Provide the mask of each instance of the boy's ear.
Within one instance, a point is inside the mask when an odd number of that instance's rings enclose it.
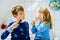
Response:
[[[13,15],[15,17],[18,15]]]

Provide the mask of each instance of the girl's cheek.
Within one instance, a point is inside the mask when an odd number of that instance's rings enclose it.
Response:
[[[38,16],[35,17],[38,18]]]
[[[39,18],[39,14],[37,14],[36,17]]]
[[[39,20],[41,17],[41,15],[38,15]]]

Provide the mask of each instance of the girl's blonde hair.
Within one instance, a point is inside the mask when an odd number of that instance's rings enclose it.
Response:
[[[52,22],[50,13],[48,9],[44,7],[42,7],[39,9],[39,13],[41,13],[45,16],[43,16],[43,20],[50,23],[50,29],[52,29]]]

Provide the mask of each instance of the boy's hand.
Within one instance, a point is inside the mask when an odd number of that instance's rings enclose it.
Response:
[[[19,24],[22,20],[18,21],[17,21],[10,26],[7,30],[10,32],[12,32],[13,29],[17,28]]]
[[[18,22],[16,22],[10,26],[10,30],[12,30],[16,28],[17,28],[18,24]]]

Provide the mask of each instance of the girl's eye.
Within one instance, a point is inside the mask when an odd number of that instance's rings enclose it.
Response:
[[[38,12],[37,14],[39,14]]]
[[[36,13],[39,14],[39,12]]]

